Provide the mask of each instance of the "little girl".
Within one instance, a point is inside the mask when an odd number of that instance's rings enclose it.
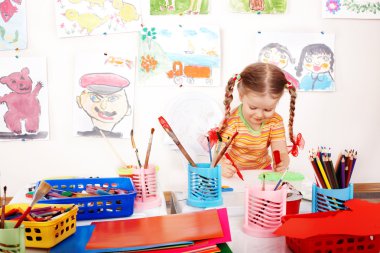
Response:
[[[267,148],[271,147],[272,152],[278,150],[280,153],[281,162],[272,166],[275,171],[283,171],[288,167],[289,163],[285,133],[282,117],[275,110],[277,105],[284,92],[285,87],[289,91],[291,98],[290,103],[289,132],[289,136],[293,137],[293,128],[296,94],[295,86],[289,83],[281,69],[274,65],[266,63],[256,63],[248,66],[240,73],[229,79],[226,89],[224,102],[225,108],[225,118],[219,131],[224,143],[237,131],[238,134],[231,144],[228,153],[238,168],[242,170],[253,169],[272,169],[271,158]],[[230,160],[223,158],[220,163],[222,168],[222,175],[225,177],[232,177],[236,170],[232,165]],[[231,111],[230,105],[233,99],[232,94],[236,83],[241,104],[236,108]],[[290,138],[293,143],[294,144],[293,138]]]

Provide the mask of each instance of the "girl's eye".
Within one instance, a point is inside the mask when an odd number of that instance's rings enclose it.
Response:
[[[255,107],[249,107],[250,110],[254,110],[258,108]]]
[[[270,112],[274,109],[265,109],[265,112]]]

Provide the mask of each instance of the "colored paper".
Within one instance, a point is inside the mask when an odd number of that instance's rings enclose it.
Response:
[[[373,203],[358,199],[353,199],[345,202],[345,206],[349,208],[348,210],[344,210],[331,212],[323,212],[308,214],[290,216],[286,218],[282,226],[274,232],[276,234],[294,238],[303,239],[320,235],[337,234],[359,236],[363,236],[376,235],[380,234],[380,203]]]
[[[54,247],[50,249],[50,253],[56,253],[79,252],[92,252],[90,253],[99,252],[104,252],[127,251],[138,251],[143,249],[152,248],[160,248],[183,247],[183,246],[192,244],[194,243],[189,241],[187,242],[183,242],[164,244],[153,245],[149,246],[145,246],[126,248],[111,249],[89,250],[85,250],[85,247],[90,238],[93,231],[95,227],[94,225],[89,225],[85,226],[77,226],[76,233],[71,236]]]
[[[221,227],[222,227],[223,232],[223,236],[218,238],[201,240],[194,242],[194,245],[179,249],[170,249],[160,250],[146,251],[142,251],[141,253],[145,252],[146,253],[179,253],[184,252],[185,249],[187,251],[185,252],[195,251],[210,246],[217,244],[225,243],[231,241],[231,236],[228,218],[227,211],[226,207],[222,209],[217,209],[218,214]],[[226,250],[225,252],[232,252],[227,250]]]
[[[119,248],[170,243],[184,241],[192,241],[206,239],[218,238],[223,237],[223,231],[219,219],[218,210],[209,210],[191,213],[151,217],[137,219],[123,220],[104,222],[92,222],[95,227],[94,231],[85,249]],[[124,236],[119,236],[121,234]]]

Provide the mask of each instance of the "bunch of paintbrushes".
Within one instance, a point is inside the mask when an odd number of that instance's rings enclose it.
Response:
[[[357,151],[353,150],[346,150],[342,153],[340,153],[338,158],[334,166],[332,161],[330,149],[328,150],[325,148],[318,148],[318,151],[311,150],[309,158],[314,170],[317,183],[319,187],[327,189],[342,189],[348,187],[354,168],[356,162],[357,156]]]
[[[153,137],[153,136],[155,129],[153,128],[152,127],[150,137],[149,139],[148,146],[146,154],[145,162],[144,163],[144,167],[143,167],[139,157],[138,150],[136,146],[134,138],[133,129],[131,131],[131,135],[130,133],[131,139],[132,146],[135,152],[137,161],[138,163],[139,168],[142,168],[147,169],[148,167],[149,160],[150,156],[152,143]]]

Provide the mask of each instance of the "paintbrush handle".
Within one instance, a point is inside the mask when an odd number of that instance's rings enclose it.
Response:
[[[186,151],[182,145],[165,119],[161,116],[158,118],[160,123],[164,129],[172,139],[177,146],[188,161],[192,167],[197,167],[195,163],[190,156]]]
[[[28,208],[26,210],[18,220],[15,226],[14,227],[14,228],[18,228],[21,224],[27,215],[30,213],[32,206],[28,206]]]
[[[211,164],[211,168],[215,167],[223,156],[232,142],[236,136],[237,136],[238,132],[235,132],[234,134],[223,148],[219,153],[214,160]]]
[[[150,155],[151,149],[151,143],[152,145],[151,141],[148,146],[148,147],[147,151],[144,165],[144,169],[147,169]]]

